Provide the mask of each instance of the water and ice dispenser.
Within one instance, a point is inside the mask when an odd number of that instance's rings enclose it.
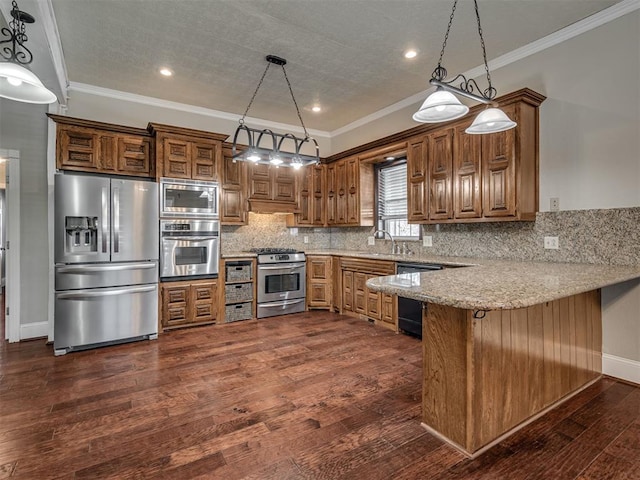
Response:
[[[86,253],[98,251],[98,217],[89,217],[65,216],[65,253]]]

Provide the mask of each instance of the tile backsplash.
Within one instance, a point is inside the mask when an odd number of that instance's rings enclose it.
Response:
[[[538,213],[535,222],[520,222],[422,225],[422,234],[432,236],[433,247],[423,247],[421,241],[406,242],[416,255],[438,255],[542,261],[614,264],[619,265],[640,265],[640,207],[627,208],[599,210],[584,210]],[[242,251],[252,247],[283,246],[306,250],[338,249],[383,252],[390,252],[390,240],[376,240],[376,246],[367,246],[367,238],[372,231],[371,227],[298,228],[297,231],[286,226],[286,215],[251,214],[248,226],[222,226],[222,253]],[[543,243],[545,236],[559,236],[559,250],[544,250]],[[309,243],[303,243],[306,235]]]

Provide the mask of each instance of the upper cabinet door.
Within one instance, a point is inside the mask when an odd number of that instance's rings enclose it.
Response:
[[[421,137],[409,141],[407,153],[407,190],[408,198],[407,209],[408,221],[412,223],[426,221],[429,217],[428,202],[427,173],[428,137]]]
[[[91,170],[96,170],[99,166],[98,162],[99,148],[99,134],[94,130],[79,128],[58,127],[57,163],[57,167],[61,169],[70,168],[77,168]]]
[[[191,142],[175,138],[165,138],[163,142],[163,177],[191,179],[191,159],[192,157]]]
[[[130,136],[119,136],[117,140],[118,150],[117,159],[118,163],[117,168],[121,173],[132,175],[151,176],[151,166],[150,155],[151,143],[149,139],[145,138]]]
[[[216,167],[220,153],[220,146],[221,145],[201,142],[191,142],[191,159],[192,163],[191,168],[191,178],[200,180],[211,181],[217,180],[217,172]]]
[[[492,134],[482,135],[483,194],[483,216],[488,217],[506,217],[515,216],[517,212],[516,197],[516,178],[515,135],[518,128]],[[503,109],[506,114],[517,122],[515,115],[515,109],[513,105]]]
[[[482,135],[471,135],[464,132],[470,123],[466,123],[455,127],[454,172],[454,204],[455,218],[478,218],[482,216],[481,178],[481,157]]]
[[[453,158],[453,129],[449,128],[429,135],[430,193],[430,220],[449,219],[453,218],[453,196],[452,192]]]

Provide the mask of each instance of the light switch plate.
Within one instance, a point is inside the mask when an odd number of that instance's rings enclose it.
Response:
[[[304,244],[308,244],[309,242],[309,236],[305,235],[304,237],[303,235],[303,242]]]
[[[432,241],[432,236],[423,236],[423,246],[426,247],[431,247],[433,246]]]
[[[368,236],[367,239],[367,245],[371,246],[375,245],[375,237],[373,236]]]

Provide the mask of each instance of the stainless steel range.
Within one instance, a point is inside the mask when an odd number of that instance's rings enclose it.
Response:
[[[306,259],[305,254],[294,249],[280,248],[251,249],[251,251],[257,254],[257,269],[258,273],[257,286],[258,291],[257,298],[257,318],[262,318],[299,312],[303,312],[305,308]]]

